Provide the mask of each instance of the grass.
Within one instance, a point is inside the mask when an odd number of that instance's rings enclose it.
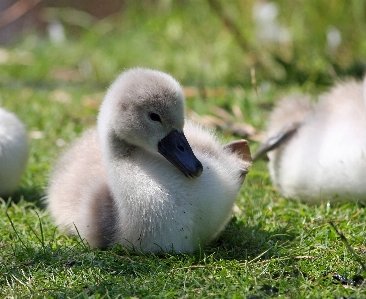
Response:
[[[80,28],[65,17],[67,11],[58,11],[66,30],[67,40],[60,44],[54,44],[46,37],[28,33],[14,45],[0,49],[0,105],[16,113],[26,124],[30,138],[31,150],[29,162],[20,187],[11,198],[2,198],[0,206],[0,298],[168,298],[366,298],[365,280],[366,246],[366,213],[364,207],[351,203],[334,206],[323,205],[311,206],[281,197],[272,187],[265,162],[257,162],[251,169],[237,200],[238,210],[223,233],[209,246],[192,255],[138,256],[118,246],[107,250],[92,250],[80,238],[63,236],[54,226],[42,203],[50,170],[60,153],[86,128],[94,125],[99,105],[107,86],[122,69],[136,65],[158,68],[170,72],[186,86],[194,86],[198,91],[187,99],[187,106],[200,114],[208,114],[214,104],[229,110],[236,104],[242,109],[245,121],[260,129],[264,126],[266,117],[275,100],[285,93],[300,91],[315,93],[324,90],[333,78],[328,68],[334,68],[338,76],[358,74],[352,67],[362,68],[365,50],[364,2],[353,0],[349,6],[340,1],[325,7],[316,1],[298,2],[303,9],[296,9],[295,2],[280,1],[280,20],[296,34],[291,45],[260,44],[255,38],[250,11],[239,2],[225,5],[225,13],[230,16],[248,42],[246,52],[238,43],[230,28],[224,27],[219,15],[213,11],[208,1],[185,2],[184,6],[160,0],[154,7],[148,0],[149,12],[128,3],[125,12],[91,24],[91,29]],[[335,22],[344,35],[340,53],[324,53],[324,29]],[[261,64],[251,65],[252,54],[259,51]],[[226,132],[219,132],[221,139],[226,141],[238,138]],[[255,149],[259,144],[250,140],[251,149]],[[219,90],[206,96],[202,92]],[[255,66],[255,84],[251,72]],[[303,26],[310,19],[312,26]],[[247,1],[249,7],[256,1]],[[323,17],[326,8],[328,18]]]

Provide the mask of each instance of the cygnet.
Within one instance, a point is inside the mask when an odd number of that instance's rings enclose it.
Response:
[[[308,96],[294,96],[286,98],[279,102],[269,117],[267,133],[268,138],[260,147],[254,158],[256,158],[268,151],[270,175],[274,185],[284,196],[315,204],[322,202],[328,202],[333,203],[351,201],[366,202],[366,78],[361,82],[351,80],[335,85],[329,92],[320,96],[318,102],[313,104]]]
[[[109,88],[100,109],[97,127],[84,133],[61,158],[50,178],[47,201],[49,210],[57,225],[69,233],[79,235],[89,243],[91,247],[105,247],[119,244],[136,252],[153,253],[171,252],[178,253],[190,253],[205,245],[218,235],[230,218],[233,206],[251,162],[249,148],[245,140],[237,141],[224,146],[219,144],[214,134],[190,122],[185,122],[185,103],[183,91],[178,82],[169,75],[159,71],[141,68],[134,68],[121,74]]]
[[[15,191],[18,186],[26,166],[28,158],[28,143],[26,130],[24,124],[20,121],[16,115],[0,107],[0,196],[5,197],[10,195]]]

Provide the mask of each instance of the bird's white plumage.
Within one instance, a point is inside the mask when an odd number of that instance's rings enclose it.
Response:
[[[189,122],[184,125],[184,98],[182,90],[178,83],[170,76],[161,72],[138,68],[123,73],[110,87],[103,102],[98,119],[98,130],[92,129],[79,138],[60,160],[50,180],[48,199],[49,209],[58,226],[72,233],[78,233],[94,247],[103,247],[119,243],[126,247],[145,252],[173,251],[178,252],[191,252],[206,244],[221,231],[229,219],[235,199],[243,181],[243,164],[246,169],[250,164],[244,162],[235,154],[222,147],[213,134]],[[203,166],[203,173],[198,178],[188,178],[158,152],[157,143],[173,129],[183,130],[185,135],[195,155]],[[162,122],[152,122],[147,115],[152,111],[160,115]]]
[[[0,107],[0,196],[6,196],[11,194],[17,187],[25,168],[28,157],[28,143],[27,136],[24,124],[12,113]]]
[[[272,112],[268,126],[268,135],[273,134],[287,123],[297,121],[302,122],[296,133],[279,147],[268,154],[270,160],[269,165],[270,175],[275,186],[284,196],[300,199],[312,203],[318,203],[324,201],[329,201],[333,203],[340,201],[366,201],[366,185],[365,181],[366,173],[366,79],[362,82],[350,81],[338,84],[327,93],[320,96],[318,102],[312,105],[308,97],[292,97],[282,100]]]

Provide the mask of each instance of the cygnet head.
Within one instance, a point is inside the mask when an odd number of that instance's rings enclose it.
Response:
[[[202,172],[202,165],[193,152],[183,133],[185,104],[183,91],[178,82],[169,75],[158,71],[141,68],[135,68],[122,73],[109,88],[101,107],[98,119],[98,130],[103,151],[111,151],[111,137],[136,147],[161,154],[188,177],[198,177]]]

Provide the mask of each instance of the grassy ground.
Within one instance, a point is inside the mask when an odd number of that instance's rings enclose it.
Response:
[[[208,114],[213,104],[229,110],[236,104],[242,109],[245,121],[261,130],[273,102],[285,93],[299,90],[315,93],[325,89],[335,75],[360,75],[366,51],[365,8],[362,0],[349,2],[337,1],[326,7],[316,1],[296,2],[302,9],[287,1],[278,1],[281,8],[279,18],[294,33],[293,42],[281,45],[259,43],[255,37],[255,30],[249,9],[254,1],[225,5],[225,12],[238,27],[247,44],[240,44],[233,28],[223,26],[223,16],[212,8],[212,1],[185,2],[184,6],[169,5],[170,1],[160,1],[144,10],[127,5],[125,12],[98,22],[90,20],[89,29],[82,28],[66,17],[71,11],[47,11],[52,15],[57,15],[65,26],[67,39],[57,45],[46,38],[30,33],[13,46],[0,49],[0,105],[16,113],[26,124],[30,136],[31,152],[27,169],[19,189],[12,197],[0,200],[0,298],[7,298],[205,298],[366,298],[366,287],[362,282],[366,277],[364,266],[366,262],[366,214],[364,208],[356,204],[306,206],[302,203],[282,198],[273,188],[264,162],[258,162],[251,169],[237,200],[238,210],[221,236],[208,247],[193,255],[137,256],[119,247],[104,250],[92,250],[77,237],[67,237],[58,232],[45,210],[42,201],[50,169],[60,153],[85,129],[95,124],[95,118],[106,87],[122,69],[137,65],[157,68],[170,72],[186,86],[194,86],[197,91],[187,99],[187,105],[200,114]],[[328,26],[336,24],[342,32],[343,42],[337,51],[330,54],[325,51],[324,32]],[[220,131],[220,137],[226,142],[239,137]],[[258,144],[250,140],[251,147],[255,149]]]

